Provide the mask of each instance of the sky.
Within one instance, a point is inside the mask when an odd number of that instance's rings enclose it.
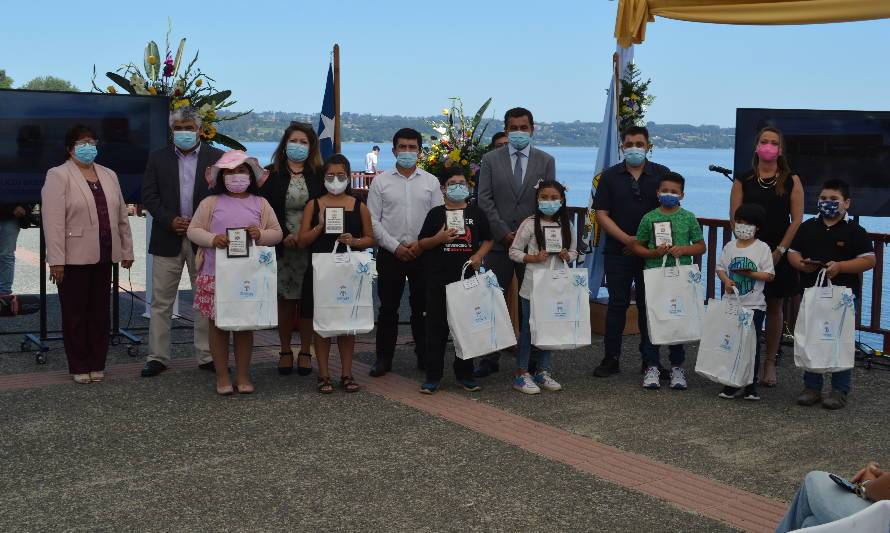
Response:
[[[168,16],[173,20],[172,47],[187,36],[187,58],[200,49],[199,66],[238,99],[235,110],[319,112],[333,43],[341,46],[341,108],[343,112],[412,116],[437,115],[454,95],[462,98],[469,113],[491,96],[496,115],[519,104],[532,110],[539,121],[601,121],[615,44],[613,33],[617,2],[605,0],[494,1],[452,0],[448,2],[342,1],[335,0],[172,2],[161,0],[143,3],[98,0],[87,2],[8,2],[4,7],[4,29],[0,37],[0,67],[19,84],[39,75],[54,75],[71,81],[82,90],[88,90],[94,63],[100,88],[109,84],[103,73],[131,61],[141,65],[146,41],[155,40],[163,50]],[[646,118],[657,123],[713,124],[734,127],[736,107],[887,110],[890,69],[883,68],[890,45],[890,20],[803,26],[731,26],[683,22],[659,18],[648,26],[646,41],[635,48],[635,59],[656,98]]]

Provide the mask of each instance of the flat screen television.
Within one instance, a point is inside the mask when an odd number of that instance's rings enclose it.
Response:
[[[890,217],[890,111],[863,111],[739,108],[736,115],[734,176],[738,179],[751,174],[755,136],[760,129],[766,126],[778,127],[785,139],[785,153],[793,170],[802,180],[805,193],[805,211],[812,214],[816,213],[816,203],[821,183],[830,178],[841,178],[850,183],[852,200],[851,215]]]
[[[65,133],[72,126],[79,123],[93,128],[99,137],[97,162],[117,172],[125,200],[129,203],[140,203],[141,184],[149,153],[167,144],[169,101],[165,97],[3,89],[0,93],[0,189],[3,202],[39,203],[41,190],[48,169],[63,163],[67,156],[64,144]]]

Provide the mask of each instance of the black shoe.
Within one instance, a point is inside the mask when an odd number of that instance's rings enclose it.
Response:
[[[312,372],[311,357],[312,357],[311,353],[303,352],[298,353],[297,368],[297,374],[301,376],[309,376]],[[308,367],[299,366],[299,357],[310,357],[310,363]]]
[[[158,375],[168,368],[163,364],[158,361],[152,360],[146,362],[140,373],[141,377],[153,377]]]
[[[212,362],[203,363],[198,365],[198,368],[205,371],[215,372],[215,367],[213,362],[211,361]]]
[[[372,377],[382,377],[391,370],[391,364],[383,362],[379,360],[373,364],[370,370],[369,375]]]
[[[609,377],[620,372],[620,367],[618,358],[605,356],[599,366],[596,367],[593,373],[594,377]]]
[[[478,378],[483,378],[488,376],[499,371],[499,364],[485,359],[481,360],[478,366],[473,373],[473,377]]]

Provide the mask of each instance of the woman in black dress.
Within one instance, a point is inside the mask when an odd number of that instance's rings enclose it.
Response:
[[[338,252],[345,252],[345,246],[358,250],[374,247],[374,242],[370,212],[365,204],[351,194],[351,173],[348,159],[341,154],[332,154],[324,164],[324,183],[327,193],[307,204],[302,222],[298,241],[301,249],[308,249],[313,253],[331,253],[336,245]],[[354,351],[355,335],[341,335],[336,338],[341,358],[341,384],[346,392],[355,392],[359,390],[359,386],[352,377],[352,356]],[[330,379],[328,360],[330,351],[331,339],[315,335],[315,348],[319,371],[318,382],[318,391],[325,394],[335,391]],[[327,207],[344,209],[344,234],[326,234],[323,213]],[[310,263],[304,283],[303,311],[313,310],[312,285],[312,267]]]
[[[793,173],[784,154],[784,140],[780,131],[772,127],[765,127],[756,136],[752,175],[734,181],[730,201],[730,221],[734,219],[735,210],[743,203],[752,203],[762,206],[768,215],[757,237],[771,247],[775,268],[775,279],[764,286],[767,302],[766,333],[766,347],[763,367],[760,372],[760,382],[766,386],[776,386],[776,357],[781,339],[783,324],[783,303],[786,298],[799,298],[799,288],[798,275],[788,262],[785,254],[802,222],[804,195],[799,177]]]

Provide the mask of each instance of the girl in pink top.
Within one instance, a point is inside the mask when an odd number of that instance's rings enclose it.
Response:
[[[223,155],[213,166],[209,167],[205,176],[210,188],[210,195],[201,202],[191,221],[187,234],[189,240],[201,247],[196,258],[199,267],[194,298],[194,308],[210,320],[210,348],[216,373],[217,393],[221,395],[231,395],[234,391],[228,369],[229,332],[216,328],[214,303],[215,283],[215,248],[225,248],[229,245],[226,229],[231,228],[245,228],[250,238],[259,245],[273,246],[282,240],[282,231],[273,210],[267,200],[255,194],[268,175],[255,158],[249,157],[243,151],[233,150]],[[236,368],[235,385],[239,393],[248,394],[254,391],[249,372],[253,343],[253,331],[233,331]]]

